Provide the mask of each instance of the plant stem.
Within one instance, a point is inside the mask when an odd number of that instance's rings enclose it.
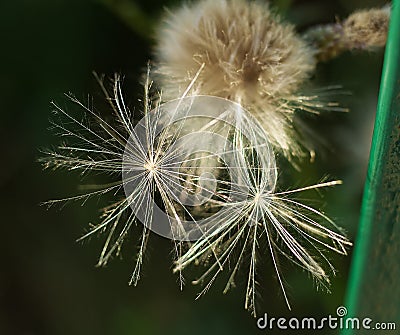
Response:
[[[371,326],[376,322],[394,322],[400,320],[400,287],[399,283],[400,273],[400,107],[400,0],[393,0],[392,10],[382,76],[367,177],[362,204],[360,221],[351,268],[346,300],[346,305],[348,309],[348,317],[369,318],[373,319]],[[341,335],[362,334],[367,334],[369,330],[359,330],[355,331],[350,329],[341,331]]]

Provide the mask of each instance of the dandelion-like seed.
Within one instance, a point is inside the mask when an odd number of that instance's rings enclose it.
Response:
[[[116,177],[114,182],[106,185],[96,185],[96,190],[78,196],[46,202],[48,205],[71,200],[85,200],[90,197],[109,193],[119,200],[104,209],[101,222],[96,225],[87,233],[78,240],[82,240],[98,232],[106,232],[107,236],[98,261],[98,266],[104,266],[114,254],[118,254],[122,244],[132,226],[136,224],[138,216],[143,224],[143,230],[139,245],[136,264],[130,283],[136,285],[139,279],[145,251],[155,215],[154,210],[159,208],[153,203],[156,192],[160,197],[160,205],[167,214],[167,227],[163,227],[164,231],[181,236],[185,233],[181,218],[186,209],[176,195],[186,190],[180,181],[189,178],[186,174],[180,172],[170,163],[182,158],[179,145],[171,148],[173,133],[168,134],[160,129],[162,116],[159,109],[159,102],[155,101],[155,109],[150,113],[152,103],[149,98],[149,89],[151,85],[148,74],[145,87],[144,116],[141,123],[134,125],[134,117],[124,103],[119,75],[115,77],[112,96],[108,93],[101,78],[97,78],[114,112],[115,122],[107,122],[90,107],[83,104],[72,95],[68,95],[69,99],[83,111],[82,119],[76,118],[54,103],[55,111],[61,121],[52,123],[55,129],[59,130],[64,138],[76,143],[60,145],[55,151],[45,151],[46,156],[40,159],[46,168],[65,168],[69,170],[80,170],[85,173],[95,171]],[[176,244],[176,256],[181,254]],[[180,282],[183,286],[183,277]]]
[[[175,271],[180,271],[189,265],[195,263],[204,263],[207,269],[202,276],[192,283],[206,283],[199,296],[206,292],[220,273],[227,270],[230,274],[224,293],[234,286],[239,267],[248,274],[245,304],[245,308],[249,310],[256,316],[256,295],[257,287],[256,270],[265,257],[266,252],[270,254],[275,271],[285,299],[289,309],[290,305],[286,292],[279,266],[279,257],[284,256],[311,274],[318,284],[329,290],[329,273],[335,273],[334,268],[324,253],[323,249],[328,249],[346,256],[346,247],[351,245],[341,229],[330,219],[321,212],[290,197],[294,193],[336,185],[341,181],[330,181],[298,189],[281,192],[276,191],[276,173],[272,167],[266,168],[261,155],[265,152],[258,147],[250,147],[243,145],[245,141],[240,134],[236,134],[235,147],[242,149],[239,159],[242,163],[237,171],[243,184],[237,188],[238,192],[244,192],[239,197],[240,201],[226,200],[223,205],[229,209],[228,214],[222,217],[215,217],[214,223],[217,228],[194,243],[176,262]],[[261,136],[264,130],[258,129]],[[242,269],[247,266],[247,270]]]

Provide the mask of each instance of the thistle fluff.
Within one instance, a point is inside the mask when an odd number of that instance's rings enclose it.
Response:
[[[315,69],[314,51],[295,32],[293,26],[282,22],[277,16],[273,15],[265,3],[236,0],[204,0],[190,6],[185,6],[168,15],[159,29],[154,55],[157,61],[156,78],[162,88],[164,98],[171,99],[179,97],[204,63],[204,67],[196,82],[193,93],[223,97],[239,103],[251,112],[260,122],[268,134],[270,142],[288,156],[301,154],[301,144],[293,140],[296,136],[292,126],[293,105],[299,105],[300,97],[296,94]]]

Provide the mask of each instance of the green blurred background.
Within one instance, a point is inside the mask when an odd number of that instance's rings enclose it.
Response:
[[[142,91],[141,76],[151,53],[151,32],[165,7],[172,7],[180,1],[42,0],[41,1],[2,1],[0,5],[1,62],[0,103],[0,145],[2,156],[0,170],[2,239],[0,246],[2,261],[0,280],[0,334],[121,334],[219,334],[258,334],[266,332],[257,329],[255,320],[244,309],[245,273],[238,281],[238,287],[226,295],[222,295],[223,276],[203,299],[194,301],[200,287],[191,287],[190,280],[181,293],[176,276],[171,273],[172,242],[154,235],[151,239],[141,282],[136,288],[127,285],[133,265],[137,231],[132,232],[120,258],[114,260],[105,268],[94,268],[103,240],[100,236],[78,245],[75,241],[85,230],[90,222],[96,222],[101,204],[94,199],[83,206],[79,202],[49,209],[39,205],[42,201],[74,195],[79,192],[78,185],[85,182],[77,173],[43,171],[36,161],[40,154],[38,148],[55,146],[60,141],[48,130],[52,99],[64,106],[68,105],[62,93],[71,91],[84,100],[87,94],[100,98],[100,92],[91,73],[95,71],[111,76],[116,72],[125,75],[125,93],[131,106],[139,108]],[[345,54],[328,63],[320,65],[314,80],[318,86],[340,84],[353,95],[336,97],[342,104],[352,110],[347,114],[327,113],[317,119],[309,119],[324,143],[314,164],[303,163],[301,174],[292,170],[282,171],[285,185],[301,186],[317,182],[325,175],[344,180],[344,185],[323,192],[324,210],[349,232],[350,239],[354,240],[366,170],[383,57],[383,52]],[[332,295],[317,291],[309,277],[297,268],[287,265],[283,269],[293,310],[288,312],[269,262],[259,270],[260,287],[259,314],[268,313],[271,317],[312,316],[317,318],[333,314],[343,301],[351,257],[329,256],[340,272],[333,278]],[[302,30],[313,24],[335,21],[335,16],[343,18],[357,8],[383,5],[382,1],[349,0],[321,1],[301,1],[277,0],[272,2],[284,16]],[[273,330],[270,334],[291,333],[286,331]],[[320,334],[329,334],[329,330],[322,330]],[[188,280],[194,275],[187,272]],[[311,334],[306,331],[296,334]]]

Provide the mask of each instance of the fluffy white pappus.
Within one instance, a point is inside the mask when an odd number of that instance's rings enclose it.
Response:
[[[58,120],[52,122],[53,127],[65,141],[53,150],[45,150],[39,160],[45,168],[64,169],[71,171],[80,171],[82,175],[92,173],[102,174],[112,178],[112,182],[105,184],[85,185],[81,187],[85,192],[80,195],[44,202],[49,206],[59,203],[80,200],[84,203],[91,197],[111,196],[113,203],[103,209],[100,222],[92,226],[78,241],[84,240],[98,233],[105,233],[106,237],[97,265],[105,266],[112,257],[120,255],[121,247],[128,234],[139,221],[143,223],[135,265],[129,284],[137,285],[141,275],[141,270],[155,213],[152,201],[158,193],[168,218],[174,218],[174,230],[178,230],[180,221],[177,211],[182,211],[182,205],[174,195],[188,190],[179,184],[189,178],[188,174],[181,173],[166,165],[178,155],[180,147],[173,150],[164,150],[170,143],[170,137],[163,133],[157,138],[156,132],[160,115],[158,111],[160,98],[155,101],[149,99],[149,90],[151,85],[148,72],[145,86],[143,118],[147,123],[150,112],[154,107],[154,121],[151,125],[146,123],[142,133],[144,141],[140,141],[136,128],[134,115],[126,105],[122,94],[120,77],[115,75],[112,94],[108,92],[103,83],[103,77],[96,77],[113,113],[113,118],[107,122],[95,109],[91,103],[85,104],[69,93],[66,97],[78,107],[79,117],[53,103],[54,112]],[[176,258],[181,255],[180,247],[174,243]],[[145,212],[143,216],[138,219],[137,212]],[[179,276],[181,289],[183,285],[183,277]],[[127,187],[131,191],[126,194]]]
[[[290,305],[281,268],[281,258],[286,258],[307,272],[319,286],[329,291],[330,275],[335,274],[335,269],[329,260],[328,251],[346,255],[351,242],[347,238],[343,230],[322,212],[291,196],[307,190],[315,190],[340,184],[342,181],[331,181],[287,191],[278,191],[275,183],[270,182],[275,179],[275,171],[264,168],[265,164],[260,161],[263,157],[254,153],[262,148],[256,147],[251,149],[247,146],[243,146],[244,140],[239,132],[234,137],[235,148],[243,148],[241,155],[242,162],[236,172],[243,184],[235,188],[237,201],[227,198],[217,204],[224,210],[213,216],[213,229],[191,245],[176,261],[174,271],[181,271],[194,264],[202,264],[205,268],[203,274],[192,283],[205,285],[197,297],[205,294],[221,273],[229,274],[224,293],[236,286],[236,279],[239,272],[247,274],[245,301],[245,309],[249,310],[253,316],[257,315],[256,303],[259,284],[257,270],[265,265],[265,260],[270,259],[286,303],[290,310]],[[260,153],[265,153],[264,148]]]
[[[163,24],[158,28],[157,42],[154,53],[157,64],[155,77],[163,91],[164,98],[173,99],[178,98],[193,79],[200,67],[204,66],[193,88],[193,93],[218,96],[238,102],[255,116],[263,126],[269,136],[270,142],[288,156],[300,156],[303,150],[292,124],[293,113],[296,108],[301,108],[302,104],[296,94],[315,69],[315,51],[306,44],[295,32],[292,25],[283,22],[275,15],[271,13],[267,4],[259,2],[250,2],[243,0],[204,0],[194,4],[169,12]]]

